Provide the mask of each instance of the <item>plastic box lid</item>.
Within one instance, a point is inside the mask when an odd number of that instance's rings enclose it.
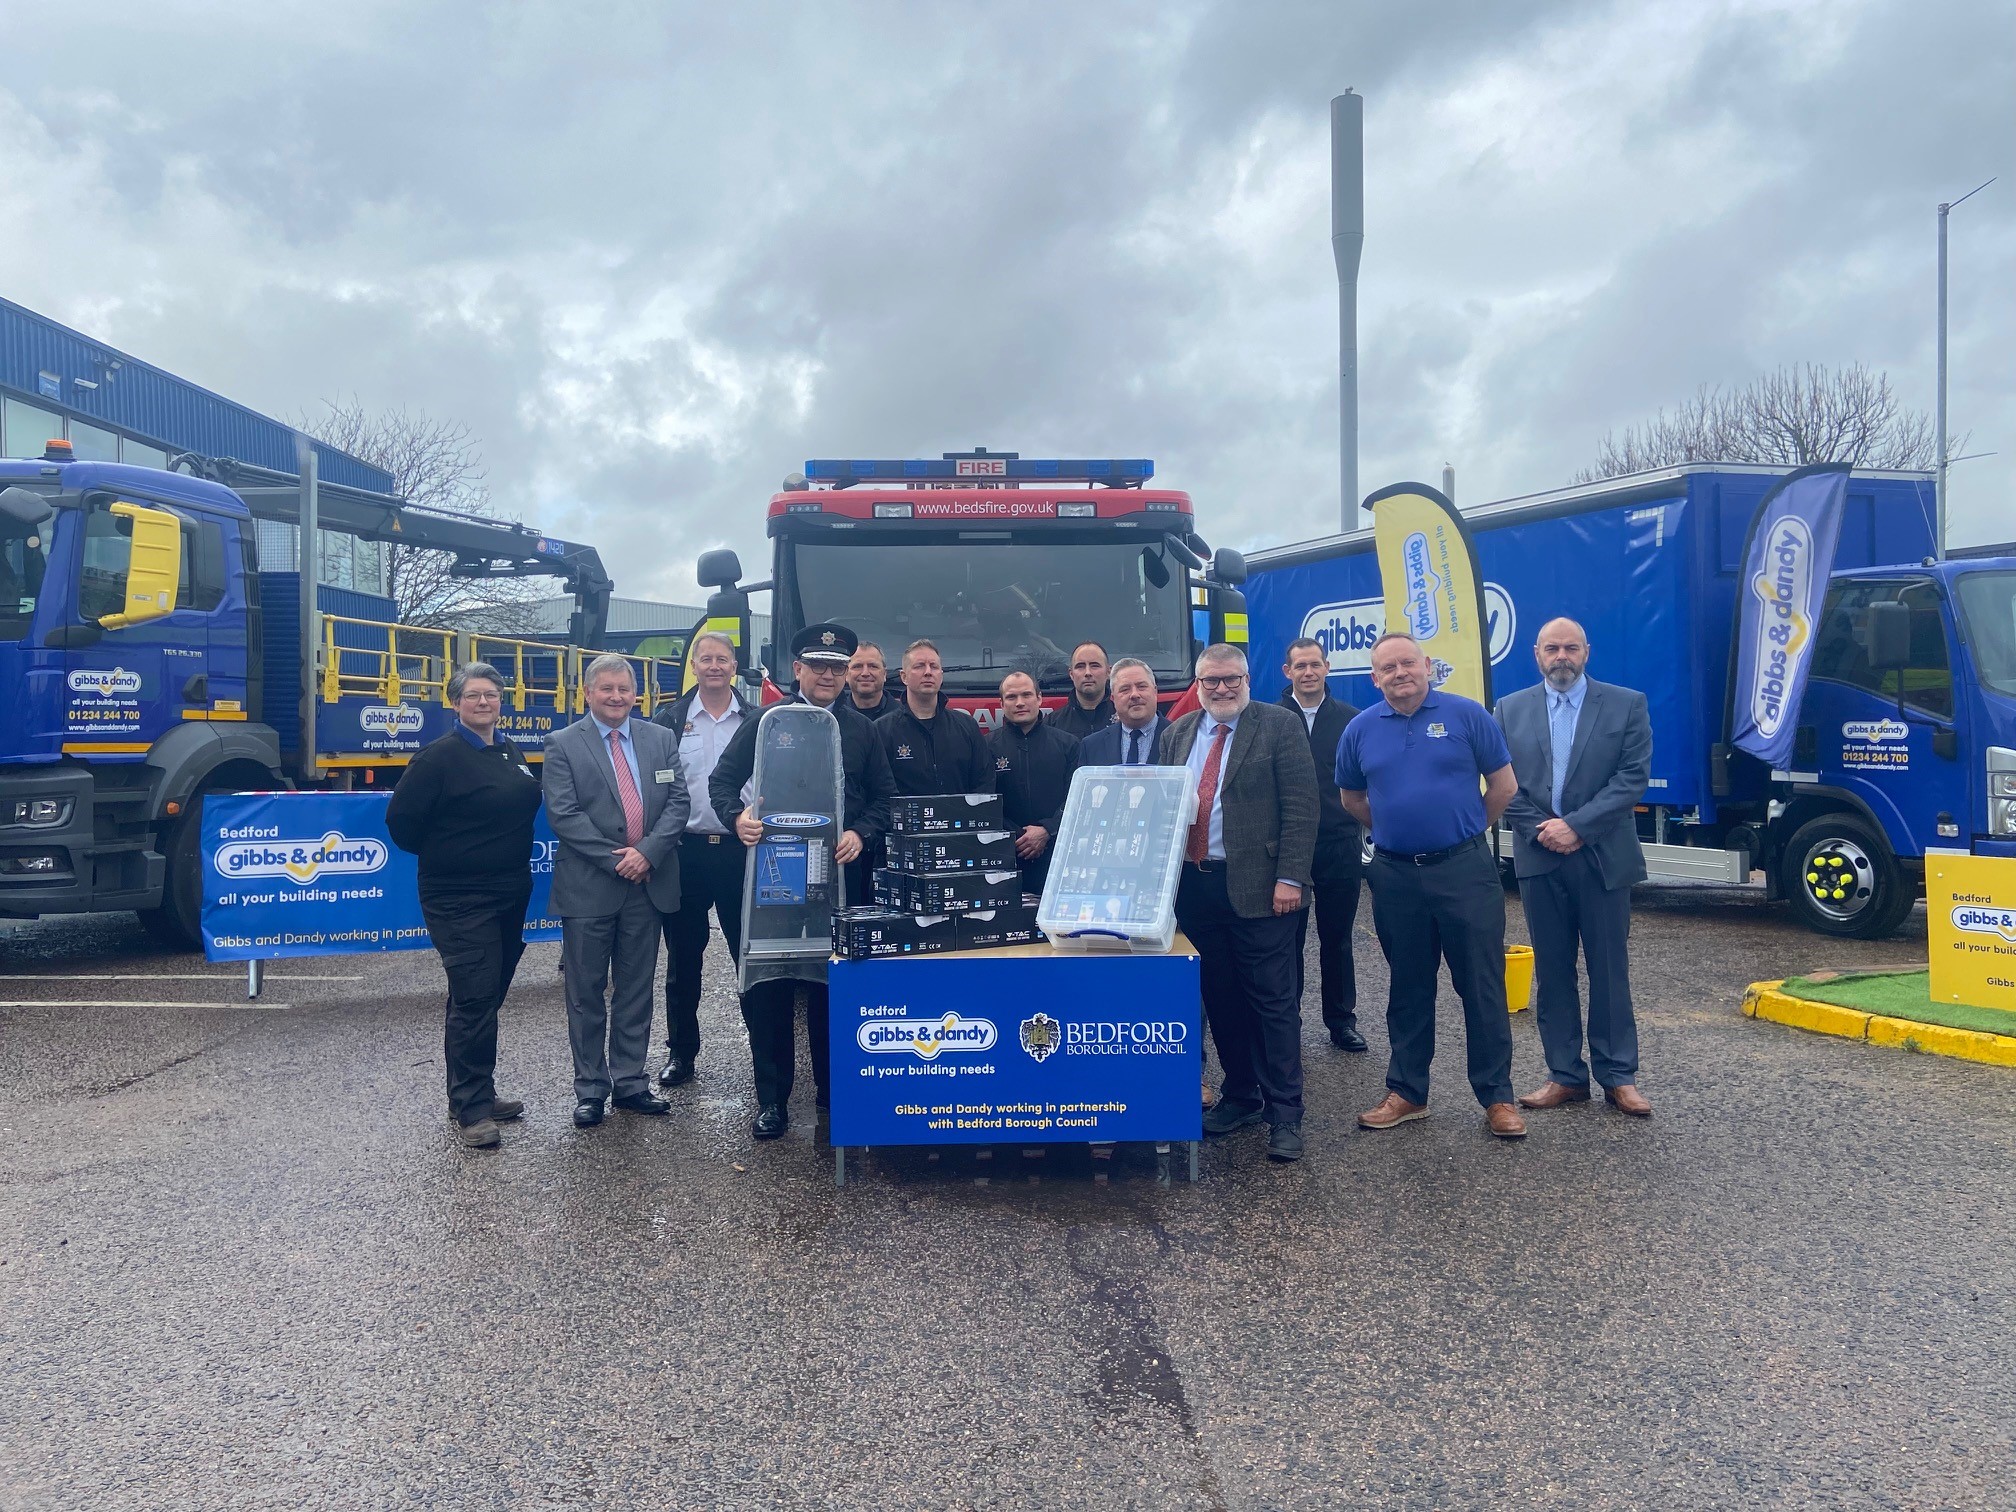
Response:
[[[1170,766],[1081,767],[1073,776],[1036,921],[1056,950],[1169,953],[1176,937],[1175,902],[1186,837],[1195,814],[1195,795],[1187,768]]]

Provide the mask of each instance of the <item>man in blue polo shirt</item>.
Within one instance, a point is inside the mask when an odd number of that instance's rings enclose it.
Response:
[[[1387,1096],[1358,1120],[1365,1129],[1382,1130],[1426,1116],[1439,962],[1445,958],[1464,1010],[1469,1080],[1494,1136],[1523,1138],[1526,1127],[1514,1103],[1511,1076],[1512,1043],[1504,985],[1504,901],[1497,865],[1485,833],[1510,802],[1517,786],[1503,732],[1480,703],[1431,688],[1428,658],[1417,641],[1405,632],[1387,631],[1371,648],[1372,680],[1384,698],[1351,721],[1339,744],[1335,773],[1343,805],[1371,832],[1375,855],[1368,872],[1376,932],[1389,964]]]

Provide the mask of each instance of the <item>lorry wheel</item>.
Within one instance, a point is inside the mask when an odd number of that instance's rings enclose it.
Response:
[[[1793,836],[1783,852],[1781,886],[1796,916],[1811,929],[1836,937],[1876,938],[1894,931],[1914,901],[1903,872],[1880,833],[1857,815],[1833,812],[1805,823]]]
[[[198,818],[201,810],[200,795],[181,819],[176,821],[163,850],[166,864],[161,907],[139,912],[143,927],[156,942],[169,949],[179,951],[201,950],[201,873]]]

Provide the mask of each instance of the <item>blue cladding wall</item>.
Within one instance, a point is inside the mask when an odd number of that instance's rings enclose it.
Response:
[[[261,572],[263,651],[262,721],[274,729],[284,752],[297,751],[300,731],[299,702],[301,686],[299,574],[294,572]],[[318,608],[322,613],[363,620],[397,621],[397,607],[393,599],[323,584],[318,587]],[[338,626],[338,645],[369,646],[370,632],[362,626]]]
[[[296,469],[293,429],[0,298],[0,385],[30,403],[61,409],[88,422],[110,427],[172,451],[192,451],[214,457],[231,457],[291,473]],[[322,480],[380,492],[391,492],[394,483],[389,473],[317,443]],[[38,378],[46,372],[60,379],[61,397],[55,400],[41,393]],[[79,389],[74,379],[95,380],[96,390]],[[107,359],[123,364],[115,375],[106,370]]]

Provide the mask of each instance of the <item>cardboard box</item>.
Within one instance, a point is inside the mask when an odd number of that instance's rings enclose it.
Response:
[[[1013,835],[1006,830],[973,830],[918,834],[892,834],[885,840],[890,869],[912,874],[971,869],[1000,870],[1018,868]]]
[[[1022,896],[1020,872],[1012,869],[986,870],[979,869],[919,874],[900,873],[888,868],[878,868],[872,876],[876,907],[914,914],[953,913],[1018,904]]]
[[[960,950],[975,950],[1036,943],[1044,938],[1035,918],[1040,899],[1035,895],[1025,893],[1016,903],[1002,905],[996,908],[953,915]]]
[[[996,794],[899,795],[891,800],[891,830],[898,833],[913,834],[979,830],[1006,830],[1002,798]]]
[[[882,909],[856,908],[843,911],[834,917],[834,953],[844,959],[857,960],[950,952],[958,949],[955,921],[947,915],[923,916]]]

